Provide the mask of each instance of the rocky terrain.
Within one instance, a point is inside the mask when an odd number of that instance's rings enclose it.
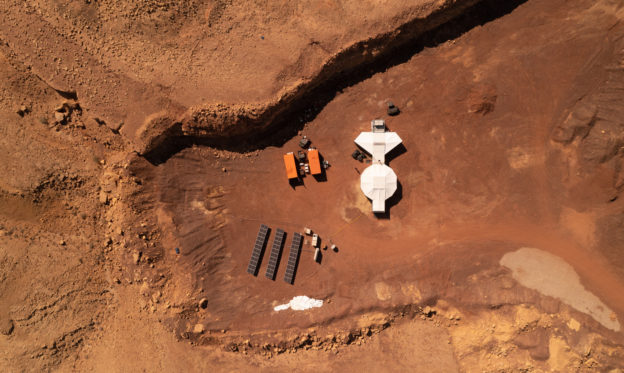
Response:
[[[624,368],[624,274],[623,269],[624,107],[624,7],[613,0],[466,0],[277,2],[68,0],[23,2],[7,0],[0,7],[0,369],[4,372],[41,371],[224,371],[621,372]],[[359,175],[366,165],[351,158],[354,138],[375,118],[383,118],[405,145],[389,158],[400,184],[385,216],[375,216],[359,188]],[[254,238],[261,222],[290,236],[308,226],[339,249],[323,251],[321,263],[312,261],[313,250],[307,235],[293,286],[283,281],[286,248],[274,282],[264,277],[268,253],[256,277],[245,272]],[[307,135],[331,165],[322,179],[305,178],[299,186],[289,185],[283,173],[282,153],[297,150],[301,135]],[[322,307],[300,310],[273,308],[303,294],[322,301]],[[386,115],[388,100],[400,107],[399,116]]]

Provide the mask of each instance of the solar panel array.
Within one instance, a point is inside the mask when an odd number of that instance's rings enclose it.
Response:
[[[248,265],[247,272],[255,276],[257,272],[261,254],[265,244],[268,232],[269,227],[263,224],[260,227],[255,243],[250,260]]]
[[[284,277],[284,281],[290,284],[293,284],[295,274],[296,266],[299,256],[303,237],[298,233],[294,233],[290,249],[288,262],[287,264],[286,271]]]
[[[275,273],[277,266],[278,260],[280,256],[283,242],[284,241],[285,233],[283,230],[278,228],[276,231],[276,234],[273,241],[269,261],[266,272],[265,276],[272,280],[275,278]]]

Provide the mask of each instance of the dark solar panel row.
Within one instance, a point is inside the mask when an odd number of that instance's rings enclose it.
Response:
[[[299,257],[302,240],[303,237],[298,233],[294,233],[290,249],[288,262],[287,265],[284,277],[284,281],[290,284],[293,284],[297,263]]]
[[[265,276],[272,280],[275,278],[275,273],[282,248],[283,240],[284,242],[285,233],[283,230],[278,228],[275,236],[273,242],[269,260]]]
[[[247,272],[255,276],[256,275],[261,255],[265,245],[268,231],[268,226],[262,224],[260,227],[254,246],[250,260],[248,265]]]

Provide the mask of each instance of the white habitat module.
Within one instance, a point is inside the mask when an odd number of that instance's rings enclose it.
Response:
[[[372,200],[372,206],[373,212],[385,212],[385,201],[395,193],[397,188],[397,177],[393,170],[388,166],[384,164],[373,164],[362,172],[361,177],[361,188],[363,192],[368,198]]]
[[[363,192],[372,202],[372,210],[376,213],[381,213],[385,212],[385,201],[395,193],[397,188],[397,177],[393,170],[385,164],[385,155],[397,146],[402,142],[401,138],[394,132],[386,132],[385,121],[379,119],[371,121],[371,132],[362,132],[355,140],[356,144],[372,155],[373,160],[373,164],[363,171],[361,175],[361,188]]]
[[[396,132],[386,132],[385,123],[384,121],[379,119],[371,121],[371,132],[363,132],[355,139],[355,143],[369,153],[372,157],[374,163],[378,163],[385,164],[385,155],[401,143],[402,141]]]

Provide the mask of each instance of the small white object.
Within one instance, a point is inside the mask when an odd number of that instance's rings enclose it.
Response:
[[[317,262],[319,262],[320,254],[320,248],[317,247],[315,251],[314,257],[314,261]]]
[[[304,227],[304,233],[307,235],[312,235],[312,231],[311,229],[306,227],[305,229]]]
[[[318,234],[313,234],[312,239],[312,245],[313,247],[317,247],[318,245],[318,238],[319,238]]]
[[[289,308],[293,310],[298,311],[306,310],[312,308],[321,307],[323,304],[323,300],[319,300],[307,297],[308,296],[296,296],[288,303],[284,304],[274,307],[274,311],[280,311],[289,309]]]
[[[332,244],[331,247],[332,250],[335,251],[337,250],[337,246],[334,244]]]

